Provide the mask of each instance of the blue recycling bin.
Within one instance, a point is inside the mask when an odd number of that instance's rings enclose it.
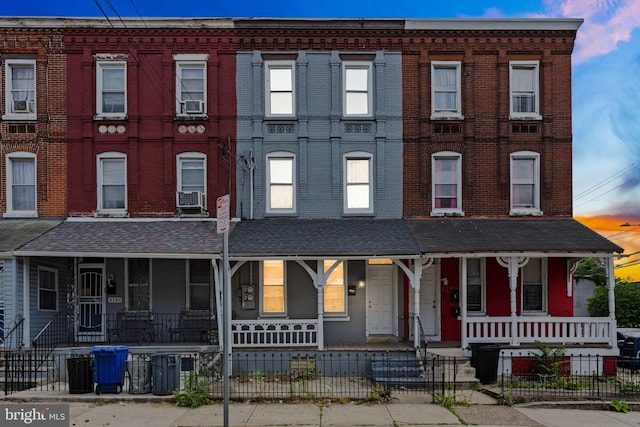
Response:
[[[121,393],[124,383],[126,368],[126,363],[129,348],[126,346],[93,346],[92,351],[94,358],[94,380],[96,384],[95,390],[96,396],[103,392]]]

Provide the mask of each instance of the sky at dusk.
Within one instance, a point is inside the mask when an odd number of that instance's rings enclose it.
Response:
[[[297,0],[247,0],[239,2],[204,0],[72,0],[65,1],[37,0],[5,1],[0,4],[0,16],[26,16],[123,17],[295,17],[318,18],[521,18],[525,17],[582,18],[584,23],[578,32],[573,58],[573,188],[575,217],[623,248],[626,256],[617,261],[616,276],[640,281],[640,169],[640,39],[640,0],[459,0],[455,1],[405,0],[386,1],[374,0],[325,0],[321,2]],[[623,228],[624,222],[632,225]]]

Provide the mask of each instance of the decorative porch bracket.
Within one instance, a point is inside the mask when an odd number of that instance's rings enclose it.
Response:
[[[529,259],[528,257],[497,257],[496,260],[502,266],[508,269],[510,293],[511,324],[511,345],[519,345],[519,337],[517,331],[517,301],[516,297],[518,274],[518,270],[523,267],[528,263]]]
[[[596,263],[604,267],[607,275],[608,297],[608,302],[609,316],[611,323],[611,342],[610,344],[614,349],[617,344],[617,335],[615,332],[617,329],[617,324],[615,310],[615,294],[614,290],[615,286],[614,265],[613,257],[599,257],[595,259]]]
[[[414,290],[414,347],[419,349],[420,343],[420,336],[421,334],[419,321],[420,307],[420,283],[423,269],[430,267],[434,263],[434,258],[424,258],[422,257],[418,260],[412,260],[408,261],[413,265],[413,271],[404,263],[400,260],[394,259],[393,262],[398,265],[408,278],[410,285]]]

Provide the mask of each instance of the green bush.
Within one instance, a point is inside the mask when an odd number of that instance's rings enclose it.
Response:
[[[631,284],[630,279],[623,280],[616,277],[616,284],[614,289],[616,318],[618,327],[635,327],[640,326],[640,288],[632,283]],[[587,300],[587,306],[590,316],[595,317],[606,317],[609,315],[608,300],[608,290],[607,286],[596,286],[592,297]]]
[[[184,391],[176,390],[174,394],[178,406],[196,408],[210,403],[209,392],[209,388],[206,382],[201,379],[199,380],[193,371],[190,371],[184,375]]]

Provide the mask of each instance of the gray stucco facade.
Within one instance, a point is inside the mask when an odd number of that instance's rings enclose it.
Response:
[[[252,51],[237,54],[237,188],[237,214],[243,219],[260,219],[272,216],[291,216],[301,218],[339,218],[353,215],[344,210],[345,196],[345,158],[354,153],[371,159],[371,172],[372,210],[359,216],[379,218],[402,218],[402,55],[398,52],[375,52],[353,55],[349,52],[328,51],[270,52]],[[267,207],[267,176],[266,157],[273,153],[286,153],[294,158],[294,172],[295,209],[285,213],[269,213]],[[268,100],[266,74],[270,63],[278,61],[291,64],[293,71],[294,113],[281,118],[268,114]],[[369,88],[370,114],[350,116],[344,115],[344,65],[353,63],[369,66],[370,78]]]

